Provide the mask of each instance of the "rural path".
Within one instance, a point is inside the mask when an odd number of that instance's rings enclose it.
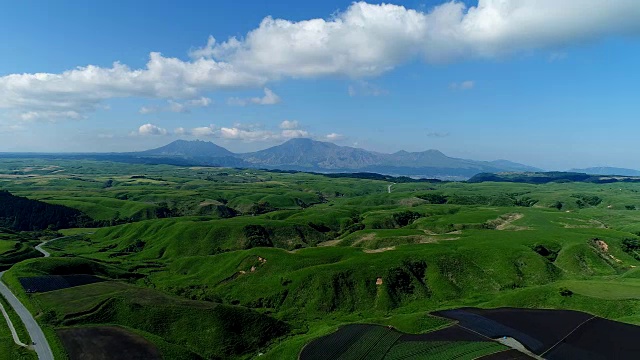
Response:
[[[24,324],[33,342],[32,347],[36,351],[39,360],[54,360],[53,353],[43,332],[39,325],[29,311],[1,280],[4,273],[4,271],[0,273],[0,294],[2,294],[10,305],[18,315]]]
[[[393,184],[388,185],[388,193],[391,193],[391,190],[392,186],[396,184],[397,183],[393,183]]]
[[[50,257],[50,253],[42,248],[42,246],[46,245],[46,244],[56,240],[62,239],[67,237],[66,235],[65,237],[61,237],[45,241],[41,242],[39,245],[35,246],[35,249],[44,255],[44,257]]]
[[[12,321],[11,320],[3,305],[0,302],[0,311],[3,315],[6,320],[8,328],[9,328],[14,341],[16,344],[22,347],[28,347],[28,345],[22,342],[19,338]]]

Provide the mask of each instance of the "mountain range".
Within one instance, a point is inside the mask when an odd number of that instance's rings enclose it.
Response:
[[[244,167],[323,172],[372,172],[384,174],[451,179],[464,179],[483,172],[541,171],[540,169],[505,160],[489,161],[477,161],[450,157],[437,150],[429,150],[421,152],[400,151],[392,154],[382,153],[304,138],[296,138],[279,145],[255,152],[245,153],[234,153],[211,142],[177,140],[167,145],[155,149],[129,154],[133,156],[153,158],[169,158],[192,162],[194,164]]]
[[[538,173],[544,170],[507,160],[481,161],[450,157],[437,150],[428,150],[420,152],[399,151],[394,153],[383,153],[304,138],[296,138],[263,150],[246,153],[234,153],[212,142],[197,140],[190,141],[177,140],[158,148],[138,152],[102,153],[0,153],[0,157],[7,158],[86,159],[100,161],[153,164],[167,164],[181,166],[213,166],[243,168],[255,168],[275,170],[316,172],[325,173],[351,173],[364,172],[395,176],[407,176],[417,178],[432,178],[444,180],[466,180],[478,174],[497,173]],[[596,175],[640,176],[640,171],[631,169],[611,167],[592,167],[580,169],[572,169],[568,172]]]

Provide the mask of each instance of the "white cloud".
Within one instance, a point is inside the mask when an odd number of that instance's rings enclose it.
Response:
[[[344,135],[336,133],[329,133],[331,134],[327,134],[324,138],[329,141],[337,141],[344,140],[346,137]]]
[[[157,52],[151,52],[146,66],[136,70],[117,62],[110,67],[89,65],[58,73],[12,74],[0,77],[0,109],[16,110],[19,121],[23,114],[48,112],[59,114],[73,112],[83,116],[102,107],[102,102],[109,99],[133,97],[172,100],[183,106],[182,100],[202,96],[204,92],[242,88],[263,88],[267,83],[281,79],[329,76],[346,76],[356,78],[379,75],[413,59],[421,59],[430,63],[478,58],[491,58],[539,49],[558,51],[569,45],[594,40],[613,35],[636,35],[640,33],[640,1],[630,0],[479,0],[476,6],[466,7],[463,2],[454,0],[425,11],[415,10],[392,4],[368,4],[360,1],[326,19],[320,18],[296,21],[267,17],[254,29],[242,37],[220,42],[211,37],[205,47],[192,50],[188,61],[163,56]],[[265,97],[239,99],[239,103],[271,104],[279,102],[279,97],[265,88]],[[38,115],[23,115],[29,119],[45,117]],[[173,110],[182,110],[177,104]]]
[[[458,83],[454,82],[449,85],[449,88],[453,90],[462,90],[462,91],[466,90],[470,90],[474,88],[475,86],[475,82],[470,80],[469,80]]]
[[[346,75],[354,77],[377,75],[390,70],[412,58],[422,58],[429,62],[440,62],[472,57],[490,58],[540,48],[553,48],[615,34],[636,33],[640,31],[640,3],[636,0],[590,0],[587,4],[582,0],[479,0],[478,5],[468,8],[460,1],[447,2],[426,13],[391,4],[374,5],[361,2],[353,3],[346,11],[338,13],[329,19],[314,19],[295,22],[282,19],[265,18],[258,27],[241,39],[233,38],[219,44],[211,37],[206,46],[191,53],[196,58],[216,58],[253,73],[265,74],[271,78],[288,77],[313,77],[327,75]]]
[[[353,97],[358,96],[374,96],[374,97],[386,95],[388,94],[388,91],[376,85],[366,81],[361,80],[354,83],[348,86],[348,92],[349,96]]]
[[[239,140],[251,142],[254,141],[264,141],[273,140],[276,135],[272,132],[264,130],[247,130],[235,127],[229,128],[224,127],[220,129],[219,137],[224,139]]]
[[[284,127],[281,126],[281,130],[277,131],[268,130],[258,125],[252,124],[243,124],[237,123],[232,126],[219,128],[214,125],[210,125],[205,127],[199,127],[188,129],[181,127],[174,130],[174,134],[179,135],[198,137],[200,138],[207,137],[218,138],[228,140],[235,140],[247,142],[273,142],[303,137],[310,137],[311,135],[308,131],[297,128],[299,124],[295,121],[283,121]]]
[[[202,97],[195,99],[190,100],[186,102],[186,105],[190,107],[207,107],[213,103],[212,99],[202,96]]]
[[[19,118],[23,121],[27,122],[39,120],[54,121],[61,119],[74,119],[76,120],[85,118],[83,115],[75,111],[70,110],[68,111],[54,111],[45,110],[41,111],[32,111],[24,112],[19,115]]]
[[[228,99],[227,104],[235,106],[244,106],[252,104],[261,105],[273,105],[281,102],[280,97],[268,88],[264,88],[264,97],[242,98],[233,97]]]
[[[210,137],[215,135],[216,133],[216,128],[214,125],[210,125],[206,127],[199,127],[191,129],[192,130],[188,133],[191,135],[197,137]]]
[[[203,97],[199,98],[190,100],[184,102],[180,102],[172,100],[168,100],[167,103],[168,105],[164,107],[152,106],[144,106],[140,108],[139,113],[142,114],[147,114],[161,112],[188,113],[194,108],[201,107],[205,107],[209,106],[212,102],[211,98]]]
[[[138,132],[133,134],[144,136],[153,135],[167,135],[168,133],[166,129],[158,127],[158,126],[148,123],[143,125],[139,127]]]
[[[284,120],[280,125],[280,129],[290,130],[292,129],[296,129],[300,126],[299,125],[298,121],[294,120],[292,121],[288,120]]]
[[[158,111],[158,107],[144,106],[140,108],[139,113],[142,114],[148,114],[153,113]]]
[[[160,53],[150,53],[150,59],[145,68],[135,70],[116,62],[109,69],[91,65],[74,69],[58,74],[46,73],[24,74],[14,74],[0,77],[0,109],[19,109],[26,113],[48,111],[62,113],[72,111],[82,114],[100,108],[102,101],[113,98],[139,97],[173,99],[192,98],[204,91],[260,86],[267,81],[265,77],[238,71],[233,65],[208,59],[199,59],[188,63],[176,58],[163,57]]]
[[[308,136],[310,135],[308,131],[297,129],[292,129],[288,130],[282,130],[281,135],[281,137],[285,139],[310,137]]]

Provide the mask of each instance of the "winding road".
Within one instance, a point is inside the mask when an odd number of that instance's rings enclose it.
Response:
[[[39,360],[54,360],[54,356],[47,340],[41,328],[29,311],[2,281],[3,272],[0,272],[0,292],[18,315],[24,324],[33,343],[30,347],[36,351]],[[18,338],[14,327],[3,307],[2,311],[5,316],[15,342],[21,346],[26,346]],[[50,253],[43,249],[42,246],[49,242],[63,238],[58,238],[43,242],[34,248],[45,256],[43,257],[50,257]]]

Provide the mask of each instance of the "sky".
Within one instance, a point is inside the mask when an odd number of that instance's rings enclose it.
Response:
[[[640,131],[640,0],[563,0],[395,1],[388,3],[336,1],[148,1],[0,0],[0,152],[93,152],[146,150],[179,139],[212,141],[235,152],[256,151],[300,136],[381,152],[439,150],[450,156],[481,160],[506,159],[551,170],[596,166],[640,168],[638,138]]]

